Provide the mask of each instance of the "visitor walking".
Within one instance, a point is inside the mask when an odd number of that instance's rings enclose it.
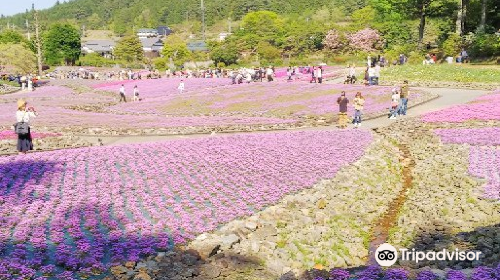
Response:
[[[397,114],[398,110],[398,106],[400,101],[400,95],[396,88],[395,87],[392,91],[391,102],[390,117],[388,118],[392,119],[396,119]]]
[[[185,89],[185,85],[183,80],[181,80],[179,85],[178,88],[180,94],[182,94]]]
[[[31,133],[29,124],[31,119],[36,117],[38,115],[36,111],[33,107],[27,107],[27,103],[24,99],[19,99],[17,103],[18,109],[16,113],[16,120],[17,122],[15,126],[15,131],[18,136],[17,147],[19,154],[26,154],[28,151],[33,150],[33,145]]]
[[[375,71],[374,67],[369,67],[368,70],[368,81],[369,85],[374,85],[375,79]]]
[[[273,70],[270,65],[266,70],[266,74],[268,82],[272,82],[273,80],[274,71]]]
[[[293,74],[292,70],[293,71],[291,67],[288,67],[287,70],[287,75],[288,79],[286,80],[291,81],[292,81],[292,72]]]
[[[409,94],[409,87],[408,82],[406,79],[403,83],[402,87],[401,85],[400,101],[398,113],[401,115],[406,115],[407,111],[407,107]]]
[[[362,122],[361,116],[362,118],[362,112],[365,101],[364,97],[363,97],[361,92],[357,92],[355,97],[353,101],[355,110],[353,122],[354,123],[354,127],[357,128],[361,126],[361,120]]]
[[[381,67],[379,63],[376,63],[376,64],[374,68],[374,79],[373,84],[375,85],[379,85],[379,81],[381,69]]]
[[[348,70],[348,74],[347,83],[351,84],[355,84],[357,79],[356,76],[356,72],[355,65],[353,64],[349,66]]]
[[[322,79],[323,70],[321,66],[320,65],[317,69],[317,73],[316,75],[318,79],[318,83],[320,83],[321,85],[322,81],[323,77]]]
[[[133,101],[139,101],[139,92],[138,87],[139,86],[135,85],[133,91]]]
[[[346,96],[346,94],[344,90],[343,92],[342,90],[341,95],[337,100],[337,104],[339,105],[339,112],[338,127],[341,128],[346,128],[347,126],[347,108],[349,101]]]
[[[126,101],[125,88],[123,84],[122,83],[120,90],[119,89],[120,97],[120,101],[118,102],[128,102]]]
[[[311,78],[310,83],[317,83],[316,70],[316,68],[314,67],[312,67],[311,74]]]

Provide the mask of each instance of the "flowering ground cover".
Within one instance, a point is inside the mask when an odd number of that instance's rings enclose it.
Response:
[[[364,114],[370,114],[386,112],[389,105],[391,87],[369,87],[354,85],[320,84],[313,84],[301,82],[294,82],[278,81],[271,83],[262,83],[244,84],[225,87],[209,88],[202,91],[194,91],[181,96],[177,94],[165,96],[160,98],[149,99],[131,104],[119,104],[109,108],[110,112],[140,114],[163,114],[181,116],[203,115],[207,116],[216,115],[234,115],[255,116],[293,118],[307,115],[311,116],[332,116],[338,112],[336,100],[342,90],[346,91],[348,98],[352,100],[357,91],[362,92],[366,99]],[[420,97],[421,93],[412,94],[413,99]],[[349,114],[353,114],[354,110],[352,106],[348,108]]]
[[[113,81],[94,85],[93,88],[104,91],[109,91],[117,93],[117,95],[122,84],[124,85],[126,92],[129,96],[132,96],[133,88],[137,85],[141,96],[147,99],[149,98],[166,96],[178,93],[178,89],[179,83],[183,80],[185,84],[185,93],[216,87],[231,85],[231,79],[215,78],[211,79],[195,78],[186,79],[176,78],[162,78],[164,79],[135,80]]]
[[[494,127],[488,127],[484,128],[475,128],[453,129],[437,129],[433,132],[440,137],[442,142],[448,144],[459,144],[482,145],[500,145],[500,128]]]
[[[310,187],[321,179],[332,178],[341,167],[360,158],[373,138],[368,131],[347,130],[343,131],[269,133],[174,141],[159,143],[87,148],[5,157],[0,157],[0,254],[4,256],[0,270],[0,277],[22,275],[51,275],[65,271],[63,276],[100,274],[111,264],[126,261],[134,261],[157,250],[168,250],[175,244],[188,240],[200,233],[214,229],[221,224],[242,216],[251,214],[277,202],[285,195]]]
[[[32,122],[35,126],[58,127],[81,127],[85,128],[104,127],[135,128],[154,128],[200,126],[243,125],[282,124],[297,122],[295,120],[272,117],[251,117],[238,115],[228,116],[214,116],[209,118],[202,116],[191,116],[159,117],[153,114],[136,115],[113,112],[103,112],[107,104],[115,103],[116,99],[107,95],[92,93],[75,94],[69,88],[58,86],[48,86],[29,93],[20,93],[4,96],[0,100],[0,126],[10,127],[15,121],[16,100],[20,98],[26,99],[30,106],[35,106],[40,115]],[[102,107],[97,109],[83,110],[75,110],[74,107],[89,107],[87,106]],[[133,106],[133,103],[127,103],[123,105]],[[161,80],[151,80],[157,83]],[[211,86],[211,84],[204,84],[204,86]],[[195,80],[206,80],[204,79],[191,79]]]
[[[480,97],[468,104],[458,105],[442,110],[425,114],[421,117],[424,122],[444,122],[459,123],[471,120],[477,120],[481,121],[490,120],[500,120],[500,108],[498,105],[500,101],[500,90],[496,90],[493,94]]]
[[[472,175],[486,180],[484,187],[485,196],[488,198],[500,200],[500,150],[496,147],[492,147],[490,146],[482,147],[475,146],[471,148],[469,158],[469,171]]]
[[[3,131],[0,131],[0,140],[6,140],[17,139],[18,136],[17,135],[13,130],[7,130]],[[31,134],[33,138],[37,138],[37,139],[50,137],[54,137],[61,136],[61,134],[53,133],[36,132],[32,132]]]
[[[8,95],[0,97],[0,127],[9,128],[13,123],[16,101],[19,97],[26,99],[30,105],[35,107],[40,114],[32,123],[37,127],[47,128],[48,131],[62,129],[68,132],[74,131],[79,134],[85,134],[95,128],[110,134],[133,129],[136,134],[151,130],[164,129],[165,133],[204,132],[219,128],[230,130],[240,129],[249,130],[264,127],[263,129],[290,127],[309,124],[319,119],[327,120],[335,116],[338,110],[336,100],[342,90],[346,90],[348,98],[353,99],[356,91],[361,91],[366,99],[364,112],[366,117],[386,113],[390,98],[390,87],[367,87],[354,85],[312,84],[301,81],[288,82],[284,81],[231,85],[229,79],[185,79],[186,91],[182,95],[178,93],[177,88],[180,78],[133,81],[116,81],[95,86],[94,90],[84,87],[75,91],[63,86],[45,86],[34,91]],[[128,98],[130,100],[133,86],[138,85],[140,96],[143,100],[139,102],[118,103],[118,90],[122,83],[126,85]],[[416,100],[421,97],[421,93],[414,93],[410,100]],[[351,105],[348,110],[352,116],[354,110]],[[71,84],[73,88],[79,86]]]

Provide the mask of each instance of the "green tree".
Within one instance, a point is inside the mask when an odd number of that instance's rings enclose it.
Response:
[[[21,43],[25,44],[28,42],[26,38],[20,33],[16,31],[7,29],[0,33],[0,44],[4,44],[11,43],[16,44]]]
[[[281,53],[281,51],[276,47],[272,45],[269,42],[265,41],[261,41],[257,46],[257,52],[259,55],[259,57],[267,61],[272,61],[280,57]]]
[[[188,50],[186,41],[185,41],[178,35],[175,34],[168,36],[164,42],[164,46],[162,52],[163,56],[168,59],[172,59],[173,63],[177,66],[179,66],[190,59],[192,55],[190,51]]]
[[[210,57],[215,63],[215,65],[219,65],[221,62],[227,65],[236,64],[239,57],[239,52],[237,47],[234,41],[230,40],[228,37],[225,42],[220,42],[212,41],[208,44],[210,52]]]
[[[266,41],[275,46],[284,40],[284,23],[283,19],[273,12],[267,11],[249,12],[242,20],[242,29],[239,33],[240,38],[244,41],[249,49],[253,49],[257,46],[259,42]]]
[[[57,65],[63,63],[67,65],[74,65],[81,53],[81,40],[79,30],[68,24],[55,24],[47,31],[43,39],[43,43],[45,59],[46,62],[51,65]]]
[[[0,53],[3,55],[0,55],[0,66],[9,69],[13,72],[26,73],[34,72],[36,68],[36,59],[34,53],[22,44],[6,43],[8,44],[0,44]]]
[[[117,58],[125,60],[128,62],[138,61],[142,61],[144,57],[143,47],[139,39],[134,35],[128,36],[121,39],[117,44],[115,48],[113,53]]]

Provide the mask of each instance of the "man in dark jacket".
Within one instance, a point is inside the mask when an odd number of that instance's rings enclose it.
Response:
[[[339,128],[346,128],[347,126],[348,119],[347,116],[347,108],[349,101],[346,96],[346,95],[345,91],[342,91],[341,95],[337,100],[337,102],[339,106],[339,115],[338,124]]]

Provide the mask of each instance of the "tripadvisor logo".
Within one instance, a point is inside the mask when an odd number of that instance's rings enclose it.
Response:
[[[405,248],[400,248],[398,252],[391,244],[385,243],[378,247],[375,253],[375,258],[378,264],[386,267],[394,265],[397,261],[400,255],[400,260],[407,261],[413,261],[417,263],[425,260],[430,261],[443,260],[454,261],[452,260],[461,261],[478,261],[482,252],[476,251],[462,251],[457,249],[453,250],[448,250],[444,249],[440,251],[430,251],[424,252],[413,249],[409,250]]]

